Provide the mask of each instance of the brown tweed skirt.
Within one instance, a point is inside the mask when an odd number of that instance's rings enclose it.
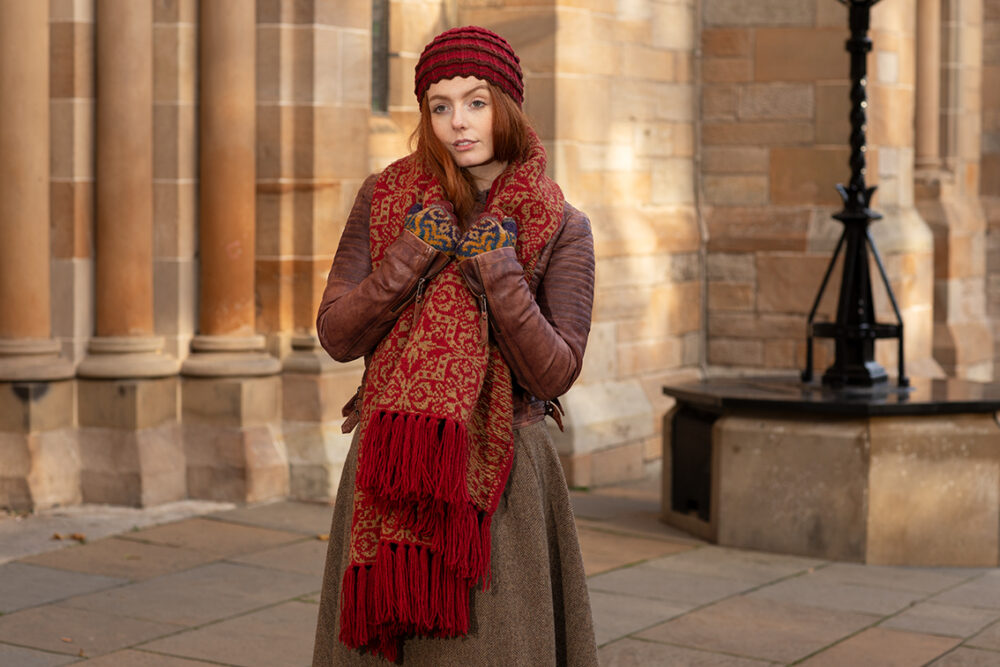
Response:
[[[514,430],[515,455],[510,476],[492,524],[492,582],[489,591],[475,590],[472,601],[470,634],[465,638],[407,640],[403,645],[402,664],[407,666],[444,667],[504,666],[544,667],[548,666],[589,667],[598,665],[586,580],[565,480],[556,452],[543,423],[539,422]],[[312,667],[351,665],[386,666],[386,660],[347,648],[338,641],[340,584],[349,559],[349,543],[358,441],[356,436],[346,462],[334,509],[320,603]]]

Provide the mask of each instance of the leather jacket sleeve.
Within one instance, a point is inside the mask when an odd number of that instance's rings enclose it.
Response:
[[[550,243],[551,251],[546,264],[543,252],[544,273],[539,281],[537,273],[531,283],[537,282],[537,298],[533,293],[513,248],[503,248],[485,253],[461,262],[459,266],[472,292],[478,296],[485,295],[491,325],[501,351],[521,386],[539,399],[551,400],[566,392],[579,375],[591,322],[594,281],[594,252],[589,220],[580,212],[568,206],[565,224]]]
[[[324,349],[337,361],[346,362],[370,353],[391,329],[399,314],[415,294],[420,279],[443,266],[449,258],[425,243],[408,231],[404,231],[387,249],[385,256],[377,269],[372,270],[369,241],[369,221],[371,198],[377,175],[372,175],[362,185],[346,224],[327,281],[316,321],[318,337]]]

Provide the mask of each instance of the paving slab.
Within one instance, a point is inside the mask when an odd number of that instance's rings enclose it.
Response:
[[[88,667],[203,667],[210,666],[217,667],[218,663],[213,663],[148,652],[141,650],[129,649],[108,654],[82,663]]]
[[[621,595],[599,591],[590,591],[590,600],[596,639],[599,646],[658,624],[689,611],[697,606],[692,603],[673,603]]]
[[[587,528],[616,533],[622,535],[667,540],[677,543],[698,546],[708,544],[703,540],[699,539],[661,522],[659,518],[659,510],[616,516],[612,518],[600,520],[576,517],[577,530]]]
[[[228,561],[314,576],[318,586],[322,579],[328,542],[312,538],[258,552],[230,558]]]
[[[734,595],[754,587],[756,583],[745,581],[674,572],[657,568],[647,563],[637,566],[615,570],[589,578],[589,586],[591,590],[608,592],[648,599],[656,599],[673,602],[683,602],[704,604]]]
[[[126,615],[130,617],[185,626],[199,625],[218,620],[314,592],[319,584],[315,577],[289,572],[284,572],[237,564],[218,562],[97,593],[67,599],[64,604],[71,607]]]
[[[987,572],[966,582],[941,593],[934,597],[931,601],[962,606],[986,608],[991,609],[1000,609],[1000,570],[995,569]]]
[[[983,630],[979,633],[967,641],[966,644],[973,647],[1000,651],[1000,622],[997,622]]]
[[[1000,618],[1000,610],[993,610],[945,605],[931,602],[919,603],[882,623],[879,627],[959,637],[970,637]]]
[[[302,534],[230,523],[224,521],[204,518],[194,518],[142,530],[131,532],[121,536],[125,539],[188,549],[217,556],[226,557],[262,550],[281,544],[302,540]]]
[[[13,667],[54,667],[79,661],[77,657],[57,654],[4,644],[0,644],[0,665],[7,665]]]
[[[754,551],[743,551],[735,549],[712,546],[702,546],[692,550],[649,561],[650,566],[666,570],[729,579],[734,579],[761,584],[773,581],[797,574],[809,572],[828,563],[824,560]]]
[[[667,665],[679,667],[763,667],[777,664],[772,662],[745,658],[632,639],[624,639],[599,649],[599,662],[602,667],[651,667],[655,665]]]
[[[323,503],[313,503],[289,501],[278,501],[265,504],[253,505],[215,513],[209,516],[228,522],[312,535],[329,532],[331,526],[333,507]]]
[[[570,496],[574,514],[578,518],[605,520],[620,516],[648,511],[657,511],[659,504],[658,496],[654,498],[648,498],[641,495],[629,494],[625,495],[599,491],[591,492],[585,492],[573,491]]]
[[[90,574],[63,571],[19,562],[11,562],[0,566],[0,613],[6,614],[21,609],[59,600],[83,593],[105,589],[126,583],[127,579]]]
[[[704,542],[662,522],[660,518],[660,500],[661,486],[659,475],[611,487],[604,487],[589,491],[571,491],[570,496],[578,527],[594,527],[647,537],[668,539],[687,544],[703,544]]]
[[[799,576],[762,587],[749,594],[752,598],[778,601],[831,610],[866,613],[880,615],[888,615],[904,609],[925,596],[919,593],[846,583],[839,583],[828,578],[820,577],[818,573]]]
[[[211,660],[249,667],[274,667],[278,665],[307,665],[311,662],[318,608],[314,605],[297,602],[290,602],[145,644],[143,648],[164,653],[199,659]]]
[[[871,628],[813,656],[799,664],[803,667],[842,667],[847,664],[853,667],[921,667],[958,645],[960,639],[877,628]]]
[[[581,549],[587,555],[584,559],[585,572],[588,576],[657,557],[689,550],[693,546],[668,541],[623,535],[600,530],[591,529],[580,527],[578,531]]]
[[[984,650],[975,649],[963,647],[959,647],[930,664],[933,667],[997,667],[1000,663],[1000,653]]]
[[[978,576],[983,573],[958,569],[954,571],[938,568],[889,567],[848,563],[832,563],[815,572],[816,578],[862,586],[869,586],[928,594],[935,594],[954,587]]]
[[[136,508],[100,505],[84,505],[50,509],[27,515],[19,515],[0,521],[0,563],[36,554],[73,546],[74,542],[65,540],[52,540],[53,534],[68,535],[75,533],[84,534],[89,542],[131,530],[232,508],[234,504],[194,500],[184,500],[146,508]]]
[[[19,561],[51,568],[94,574],[100,574],[133,580],[141,580],[176,571],[187,569],[213,560],[215,556],[192,550],[115,538],[107,538],[94,542],[30,557]]]
[[[741,656],[787,663],[806,657],[874,623],[878,617],[862,614],[829,610],[741,596],[713,604],[637,634],[638,638],[675,644],[692,648]]]
[[[0,641],[60,653],[85,657],[97,656],[147,640],[176,632],[182,628],[175,625],[153,622],[105,612],[72,608],[61,605],[44,605],[0,617]]]

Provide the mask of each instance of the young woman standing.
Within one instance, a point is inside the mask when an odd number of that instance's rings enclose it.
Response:
[[[518,57],[503,37],[481,27],[461,27],[443,32],[427,45],[416,67],[415,90],[421,113],[415,152],[365,180],[350,215],[331,270],[317,320],[318,337],[333,358],[343,362],[363,356],[367,366],[361,390],[345,410],[345,428],[360,426],[346,463],[334,511],[316,635],[314,666],[384,664],[385,659],[408,665],[446,666],[503,665],[590,667],[597,661],[586,582],[564,476],[543,419],[560,415],[552,401],[567,391],[580,372],[591,316],[594,267],[593,244],[588,218],[565,202],[560,188],[545,175],[546,153],[522,112],[523,80]]]

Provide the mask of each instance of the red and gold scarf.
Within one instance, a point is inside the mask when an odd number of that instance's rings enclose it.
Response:
[[[484,346],[480,328],[480,305],[468,289],[454,260],[428,282],[419,311],[411,303],[375,350],[369,363],[361,413],[362,428],[355,488],[349,564],[342,583],[340,639],[346,646],[376,652],[392,661],[398,658],[402,640],[409,637],[456,637],[469,633],[470,590],[480,583],[487,588],[490,578],[490,526],[509,474],[513,456],[511,373],[494,341]],[[546,153],[534,134],[528,160],[509,166],[493,183],[487,202],[487,212],[517,221],[516,254],[529,279],[541,252],[563,221],[563,192],[545,173]],[[443,190],[413,154],[388,166],[377,180],[371,202],[370,241],[373,268],[378,266],[390,244],[401,234],[404,216],[415,203],[443,199]]]

